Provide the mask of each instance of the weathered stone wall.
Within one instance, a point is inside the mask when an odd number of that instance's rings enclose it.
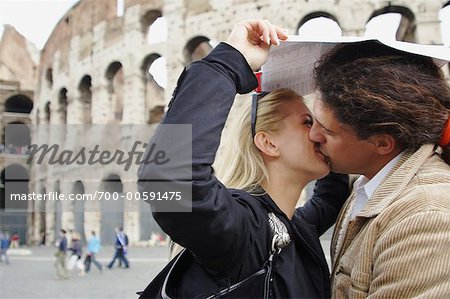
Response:
[[[37,63],[36,59],[38,55],[38,50],[32,45],[19,33],[11,25],[5,25],[3,34],[1,38],[0,47],[0,80],[20,82],[20,90],[34,90],[36,86]]]
[[[30,113],[33,107],[34,95],[34,90],[36,87],[36,80],[39,51],[17,31],[11,25],[5,25],[0,44],[0,133],[1,131],[0,169],[2,180],[0,195],[1,206],[0,211],[0,230],[18,233],[22,242],[27,242],[27,236],[32,235],[31,226],[32,213],[22,212],[12,212],[5,208],[5,183],[4,179],[19,169],[26,175],[28,175],[28,166],[26,162],[27,157],[23,152],[24,147],[21,145],[17,149],[18,144],[10,143],[12,139],[6,140],[5,127],[11,123],[21,123],[27,125],[31,124]],[[24,134],[30,135],[30,132],[24,132]],[[24,203],[23,207],[27,207],[27,203]]]

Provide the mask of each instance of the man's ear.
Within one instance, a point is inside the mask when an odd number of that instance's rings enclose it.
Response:
[[[391,153],[397,149],[397,143],[395,139],[392,135],[386,134],[379,134],[372,136],[369,138],[369,142],[373,144],[375,147],[376,152],[381,155],[387,155]]]
[[[266,156],[275,158],[279,156],[280,154],[278,147],[269,133],[265,132],[259,132],[254,136],[254,141],[256,146],[261,152],[263,154]]]

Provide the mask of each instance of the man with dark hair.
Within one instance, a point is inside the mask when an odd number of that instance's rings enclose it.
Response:
[[[354,184],[354,190],[342,210],[337,222],[332,242],[332,289],[334,298],[409,298],[413,297],[440,298],[450,298],[450,199],[449,133],[450,90],[439,69],[430,58],[394,50],[373,41],[369,41],[337,47],[317,64],[315,71],[315,80],[317,89],[314,112],[317,119],[310,132],[310,138],[319,144],[320,151],[326,156],[333,171],[361,175]]]

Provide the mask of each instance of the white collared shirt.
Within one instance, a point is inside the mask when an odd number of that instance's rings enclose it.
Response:
[[[371,197],[377,188],[386,176],[400,159],[404,152],[401,152],[388,163],[370,180],[366,177],[362,175],[355,181],[354,185],[355,193],[355,198],[350,219],[354,219],[358,213],[362,210],[367,202]]]

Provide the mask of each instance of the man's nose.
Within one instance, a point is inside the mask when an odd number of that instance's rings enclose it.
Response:
[[[314,142],[320,143],[324,143],[325,142],[325,138],[317,122],[315,122],[312,126],[309,133],[309,139]]]

